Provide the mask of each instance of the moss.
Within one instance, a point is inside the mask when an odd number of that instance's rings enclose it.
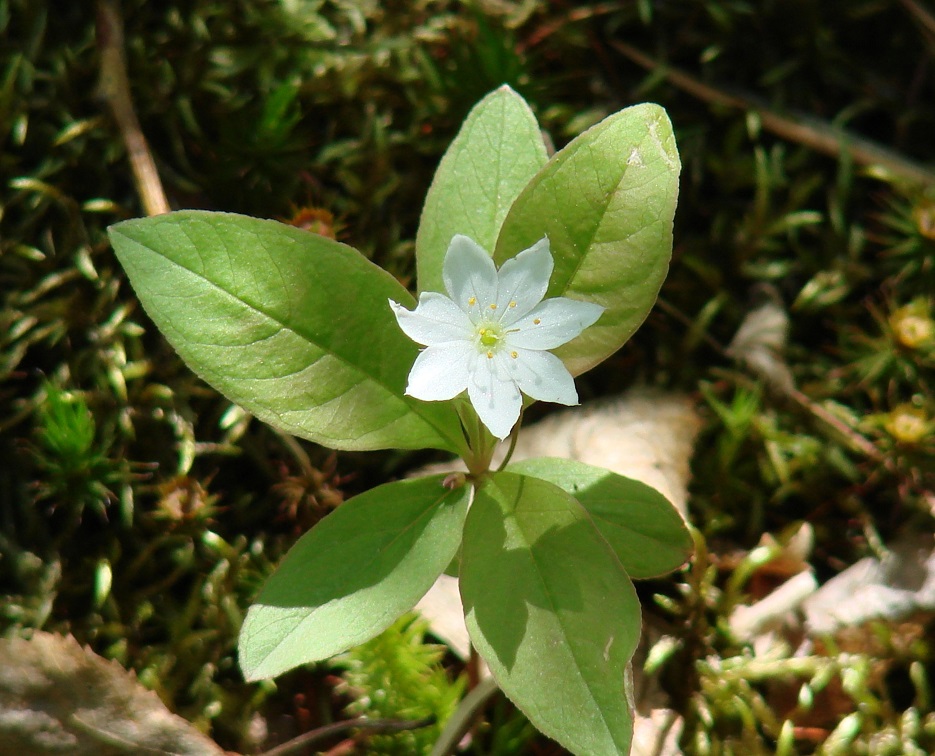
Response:
[[[815,531],[814,569],[827,578],[906,530],[932,531],[935,449],[931,437],[935,372],[928,334],[935,280],[932,188],[871,170],[845,147],[839,160],[772,132],[764,110],[801,120],[813,134],[840,141],[840,127],[885,146],[921,170],[935,158],[935,86],[925,64],[933,48],[922,9],[870,0],[809,4],[724,2],[615,4],[402,2],[123,2],[128,62],[138,115],[173,205],[313,220],[409,282],[413,276],[412,241],[433,167],[471,104],[505,80],[522,90],[559,146],[605,113],[646,98],[664,104],[675,124],[684,166],[674,260],[660,306],[620,354],[579,381],[582,397],[617,393],[637,378],[695,394],[707,420],[697,453],[691,505],[700,547],[747,552],[762,538],[808,522]],[[0,575],[3,633],[38,627],[70,633],[137,672],[172,707],[234,750],[259,749],[263,721],[271,743],[341,715],[325,669],[297,671],[273,686],[243,684],[233,655],[240,618],[264,578],[295,538],[344,497],[402,472],[415,458],[389,454],[337,454],[286,440],[232,408],[180,365],[136,303],[102,235],[107,224],[141,213],[121,138],[96,93],[98,73],[94,14],[89,4],[0,0],[0,298],[0,454]],[[931,649],[925,644],[879,644],[860,652],[869,669],[887,662],[891,677],[846,677],[839,648],[816,654],[808,671],[783,658],[764,678],[724,628],[732,569],[702,551],[688,573],[659,584],[660,605],[651,610],[675,623],[680,644],[660,669],[688,720],[682,743],[692,753],[810,752],[827,737],[858,754],[932,751]],[[765,290],[789,317],[788,341],[781,358],[800,394],[776,394],[730,357],[726,346]],[[808,730],[788,725],[768,693],[771,679],[790,677],[817,688],[814,675],[827,668],[860,721],[835,716]],[[709,87],[707,99],[671,76],[676,67]],[[622,40],[657,61],[646,71],[625,54]],[[715,103],[712,92],[744,98],[745,109]],[[505,733],[520,733],[510,716],[490,711]],[[371,664],[401,651],[386,639]],[[494,747],[520,749],[524,732]]]

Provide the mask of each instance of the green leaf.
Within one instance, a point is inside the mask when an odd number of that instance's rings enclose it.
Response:
[[[672,226],[677,199],[680,164],[671,125],[663,108],[653,104],[641,104],[618,112],[586,131],[554,156],[522,192],[505,219],[496,246],[495,261],[500,265],[547,234],[556,263],[547,296],[563,296],[599,304],[607,308],[599,321],[580,336],[554,351],[575,376],[601,362],[628,340],[649,313],[667,272],[672,246]]]
[[[404,395],[408,374],[419,348],[400,331],[387,301],[392,299],[411,308],[414,299],[394,278],[345,245],[285,224],[230,214],[186,211],[120,223],[109,229],[114,249],[146,311],[187,364],[213,387],[263,420],[290,433],[336,448],[352,450],[437,447],[457,452],[462,441],[456,412],[447,404],[424,403]]]
[[[642,579],[654,577],[670,572],[685,563],[692,554],[693,541],[684,521],[673,505],[657,490],[639,481],[622,476],[605,469],[566,459],[542,458],[521,461],[510,465],[507,470],[549,481],[573,496],[589,514],[597,528],[613,550],[631,578]]]
[[[558,487],[539,479],[506,472],[493,475],[477,492],[466,521],[462,549],[461,592],[469,635],[502,689],[539,729],[575,753],[592,755],[628,753],[632,730],[632,714],[628,702],[627,668],[640,634],[640,607],[634,588],[622,567],[579,503]]]
[[[290,550],[249,610],[239,637],[239,662],[248,681],[275,676],[303,663],[325,659],[376,636],[417,603],[457,553],[470,494],[467,486],[450,491],[443,486],[443,475],[386,484],[348,500],[307,533]]]
[[[450,241],[455,234],[467,235],[492,254],[503,220],[516,197],[547,160],[547,154],[536,119],[523,98],[505,84],[488,95],[472,109],[439,165],[426,199],[416,240],[418,290],[443,292],[442,263]]]

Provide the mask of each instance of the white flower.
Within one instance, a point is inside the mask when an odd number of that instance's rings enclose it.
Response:
[[[523,402],[521,392],[534,399],[572,405],[579,403],[573,379],[559,358],[547,351],[572,340],[601,317],[603,306],[561,297],[543,300],[554,267],[547,237],[503,264],[498,272],[489,254],[470,238],[457,234],[451,241],[443,264],[443,279],[448,296],[434,292],[422,292],[416,309],[411,312],[395,302],[389,301],[402,330],[416,342],[427,347],[418,356],[410,372],[406,394],[425,401],[450,400],[465,390],[482,423],[498,438],[506,439],[519,416]]]

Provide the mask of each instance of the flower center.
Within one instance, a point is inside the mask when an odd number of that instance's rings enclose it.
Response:
[[[487,322],[480,325],[477,330],[480,345],[487,349],[496,348],[503,337],[503,331],[499,324]]]

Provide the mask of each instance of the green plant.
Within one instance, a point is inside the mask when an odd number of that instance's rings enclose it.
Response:
[[[415,604],[457,555],[467,629],[498,683],[539,728],[575,751],[610,753],[629,748],[632,725],[628,700],[620,694],[641,627],[639,605],[630,579],[670,572],[687,558],[691,545],[681,518],[655,490],[614,473],[567,461],[530,462],[490,469],[495,442],[513,432],[526,398],[577,403],[572,377],[602,362],[632,335],[651,307],[668,266],[679,164],[669,121],[657,105],[634,106],[604,120],[549,159],[533,114],[518,94],[503,86],[477,104],[443,159],[426,201],[415,250],[421,291],[418,305],[399,283],[352,249],[293,227],[233,215],[184,212],[118,224],[110,229],[113,245],[147,310],[185,360],[224,393],[266,421],[292,433],[344,450],[432,447],[460,454],[469,473],[387,483],[350,499],[298,541],[250,609],[241,634],[240,663],[249,679],[267,678],[309,661],[325,659],[373,637]],[[429,347],[421,354],[407,336]]]
[[[418,720],[430,719],[433,723],[426,727],[389,736],[379,736],[368,739],[367,751],[376,754],[408,754],[429,752],[445,723],[457,707],[465,688],[464,676],[452,681],[441,663],[445,648],[426,642],[427,623],[413,615],[404,615],[379,635],[336,658],[334,663],[342,669],[343,691],[355,699],[348,707],[349,714],[377,719]]]

